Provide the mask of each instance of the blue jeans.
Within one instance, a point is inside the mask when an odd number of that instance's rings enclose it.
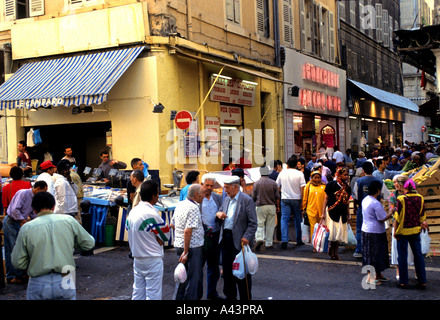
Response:
[[[398,235],[397,242],[398,259],[399,273],[399,280],[401,284],[408,284],[408,263],[407,259],[408,251],[408,243],[412,250],[414,257],[414,264],[418,281],[423,284],[426,283],[426,274],[424,257],[421,251],[420,233],[414,235],[407,235],[409,236]]]
[[[20,221],[14,220],[7,215],[6,215],[3,221],[4,245],[5,255],[5,259],[6,275],[7,279],[11,279],[25,275],[24,270],[19,270],[14,268],[11,261],[11,254],[16,242],[16,241],[21,225]]]
[[[362,241],[361,243],[362,237],[362,231],[361,231],[363,220],[362,208],[360,205],[357,209],[356,218],[356,238],[357,242],[355,250],[356,253],[362,253]]]
[[[293,213],[294,220],[296,235],[296,243],[302,242],[301,221],[302,220],[300,208],[301,200],[287,199],[282,199],[281,204],[281,242],[289,242],[289,222],[292,211]]]
[[[27,293],[27,300],[76,300],[76,288],[71,288],[70,284],[64,282],[61,274],[57,273],[50,273],[48,274],[36,277],[30,277],[28,284]]]

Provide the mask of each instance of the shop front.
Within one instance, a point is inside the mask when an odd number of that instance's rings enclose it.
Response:
[[[407,138],[404,135],[406,124],[412,116],[418,117],[418,106],[405,97],[394,94],[348,79],[347,84],[349,99],[349,135],[348,139],[352,147],[354,154],[360,151],[369,152],[381,146],[397,147],[401,147]],[[409,131],[415,132],[414,128]],[[412,135],[412,132],[407,133]]]
[[[329,64],[292,50],[286,50],[285,81],[293,83],[293,85],[285,85],[285,127],[286,159],[293,154],[309,159],[312,153],[316,153],[319,157],[324,156],[326,150],[330,151],[337,145],[343,152],[346,148],[346,91],[345,84],[346,72]]]

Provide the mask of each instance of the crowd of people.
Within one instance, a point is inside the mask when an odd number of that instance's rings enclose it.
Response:
[[[350,199],[354,200],[356,219],[356,248],[353,256],[362,259],[363,265],[373,265],[375,272],[370,274],[367,281],[376,285],[388,280],[381,273],[390,266],[389,251],[391,246],[391,264],[397,265],[398,288],[408,288],[408,263],[414,263],[419,284],[417,288],[426,288],[426,276],[423,256],[420,247],[420,232],[427,227],[422,197],[417,192],[417,186],[412,179],[401,173],[434,162],[440,155],[440,151],[422,143],[417,145],[406,143],[403,147],[394,149],[382,147],[366,154],[361,151],[354,159],[349,148],[344,155],[336,146],[330,154],[325,152],[319,158],[313,153],[310,160],[293,154],[284,164],[279,160],[260,168],[261,178],[250,186],[246,184],[245,170],[235,167],[226,179],[221,179],[224,186],[220,193],[214,189],[218,176],[208,173],[201,175],[196,169],[187,173],[185,186],[181,191],[170,225],[165,223],[155,205],[159,199],[160,185],[148,175],[148,165],[138,157],[131,161],[132,172],[127,191],[129,205],[126,226],[134,276],[132,299],[162,299],[164,243],[169,240],[170,232],[174,228],[174,246],[178,262],[184,264],[187,275],[186,281],[176,287],[174,298],[178,300],[197,300],[203,297],[203,271],[206,264],[207,278],[206,299],[252,300],[252,277],[249,273],[244,279],[239,279],[233,274],[235,256],[247,246],[258,252],[272,249],[277,238],[283,251],[289,247],[289,224],[293,218],[296,246],[304,245],[302,226],[308,220],[311,240],[315,224],[326,226],[329,234],[328,256],[333,260],[341,260],[338,251],[341,244],[346,243],[351,222]],[[34,279],[27,287],[33,291],[27,298],[42,298],[44,285],[56,286],[67,274],[61,265],[74,265],[71,249],[75,246],[83,250],[91,250],[96,242],[80,225],[79,204],[82,198],[79,193],[82,187],[71,167],[75,160],[69,147],[65,156],[55,167],[50,160],[39,165],[41,172],[33,186],[21,179],[25,168],[16,166],[10,172],[12,181],[4,186],[2,195],[5,217],[3,224],[7,281],[11,283],[21,283],[29,276]],[[59,241],[66,250],[56,252],[53,266],[45,265],[38,257],[51,255],[50,246],[44,247],[48,239]],[[128,167],[125,163],[109,159],[108,152],[100,153],[105,180],[111,168],[122,169]],[[32,232],[55,226],[64,225],[55,234]],[[391,193],[384,183],[384,179],[393,179],[395,189]],[[63,298],[75,299],[75,291],[60,292]],[[217,291],[217,284],[223,274],[223,298]],[[408,245],[412,250],[413,261],[408,262]],[[392,231],[392,244],[388,245],[387,232]],[[62,231],[66,236],[59,240]],[[392,226],[387,228],[392,217]]]

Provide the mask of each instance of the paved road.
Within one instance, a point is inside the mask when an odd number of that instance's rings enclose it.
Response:
[[[352,257],[353,247],[340,247],[340,254],[343,261],[333,261],[325,254],[312,253],[311,246],[307,244],[296,248],[294,243],[289,243],[288,249],[284,250],[279,249],[279,243],[275,242],[274,248],[258,254],[259,262],[259,268],[257,273],[253,278],[253,299],[258,301],[267,300],[440,300],[440,257],[427,257],[426,262],[428,285],[427,289],[423,291],[415,289],[402,290],[396,287],[395,272],[393,268],[386,270],[383,274],[391,280],[369,291],[362,288],[362,279],[366,276],[362,272],[361,260]],[[132,261],[128,256],[129,249],[126,245],[97,249],[92,256],[75,256],[78,269],[76,279],[78,300],[129,300],[131,296],[131,290],[133,278]],[[173,248],[165,250],[164,265],[163,297],[166,301],[172,299],[175,286],[173,278],[173,272],[177,262],[177,257]],[[26,285],[9,284],[1,291],[0,300],[25,300]],[[220,294],[223,283],[220,279],[218,286]],[[415,284],[415,280],[411,280],[411,284]]]

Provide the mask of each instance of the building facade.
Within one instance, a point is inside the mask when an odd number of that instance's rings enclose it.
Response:
[[[347,115],[346,102],[346,72],[340,68],[340,56],[338,48],[337,17],[337,7],[335,1],[319,1],[299,0],[288,3],[293,7],[289,12],[293,18],[293,43],[284,43],[285,50],[284,79],[287,83],[284,86],[285,132],[286,158],[293,154],[304,156],[307,161],[312,153],[319,153],[324,142],[330,148],[337,146],[344,150],[346,146],[346,119]]]
[[[381,144],[393,146],[401,146],[405,140],[405,114],[418,115],[418,108],[416,104],[403,96],[403,83],[401,67],[401,62],[394,48],[393,37],[393,31],[400,29],[400,4],[398,0],[386,1],[362,0],[360,1],[338,1],[341,62],[343,68],[347,70],[347,86],[349,117],[349,129],[347,140],[354,152],[361,151],[369,151]]]
[[[24,138],[30,129],[41,129],[43,143],[32,150],[40,162],[47,152],[52,153],[55,163],[62,155],[62,146],[66,143],[71,144],[82,166],[97,167],[100,161],[98,150],[109,147],[114,158],[129,163],[134,156],[144,159],[152,169],[158,169],[163,183],[172,183],[172,172],[177,169],[184,170],[219,171],[231,159],[236,162],[245,148],[251,151],[251,161],[254,166],[263,164],[269,158],[280,158],[285,150],[273,146],[283,145],[284,136],[282,104],[282,76],[280,43],[285,41],[282,31],[283,1],[260,1],[230,0],[214,1],[192,0],[153,1],[117,0],[112,1],[84,0],[29,1],[25,11],[20,5],[21,1],[10,0],[2,9],[4,18],[0,25],[0,36],[6,57],[11,58],[11,67],[7,74],[18,73],[21,67],[56,59],[88,58],[91,54],[107,54],[113,51],[141,47],[143,48],[99,103],[82,104],[68,107],[62,103],[45,107],[34,107],[30,104],[20,108],[3,108],[8,135],[5,139],[8,163],[16,162],[16,142]],[[186,130],[180,130],[175,118],[179,111],[188,111],[193,119]],[[151,112],[159,103],[164,106],[163,113]]]

